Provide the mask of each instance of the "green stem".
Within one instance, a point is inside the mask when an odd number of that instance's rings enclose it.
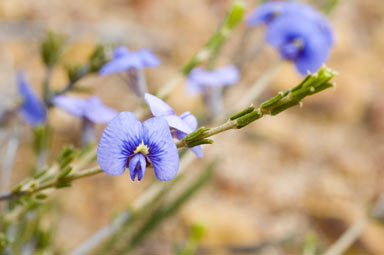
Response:
[[[329,14],[333,11],[333,10],[340,2],[340,0],[329,0],[324,4],[323,9],[324,13],[328,15]]]
[[[216,167],[216,163],[214,162],[209,164],[207,168],[202,171],[200,175],[173,200],[166,205],[162,205],[153,212],[145,223],[141,227],[123,249],[120,250],[124,252],[124,254],[128,254],[133,248],[140,244],[142,240],[160,224],[167,218],[175,213],[182,206],[198,191],[210,180]]]
[[[196,138],[197,139],[191,140],[194,141],[199,140],[218,134],[228,130],[237,128],[237,122],[232,120],[229,120],[223,124],[213,128],[208,129]],[[178,149],[179,148],[188,147],[188,143],[189,144],[192,142],[185,140],[187,139],[183,139],[175,143]]]
[[[43,84],[43,100],[45,104],[45,105],[49,107],[51,105],[50,101],[51,93],[50,86],[53,70],[53,66],[49,65],[46,68],[46,73],[45,78]]]
[[[178,148],[187,147],[192,147],[192,145],[202,144],[208,142],[205,138],[212,136],[230,129],[241,128],[266,115],[275,115],[287,109],[300,104],[302,99],[326,89],[334,86],[334,84],[329,81],[334,77],[335,72],[325,66],[324,65],[316,74],[310,74],[299,84],[291,89],[277,93],[277,95],[271,98],[260,105],[258,109],[256,109],[252,106],[248,107],[232,116],[230,119],[223,124],[213,128],[200,128],[189,134],[179,141],[176,144]],[[247,93],[245,101],[251,101],[257,93],[251,93],[250,97]]]
[[[237,111],[255,102],[265,90],[268,86],[273,78],[274,78],[281,68],[283,61],[279,61],[271,67],[265,72],[262,75],[250,88],[238,102],[233,108],[230,112]]]
[[[239,0],[235,0],[224,22],[211,37],[202,49],[191,58],[181,69],[181,73],[167,83],[161,88],[157,94],[158,97],[163,99],[168,96],[171,91],[182,81],[183,77],[187,76],[192,69],[203,62],[207,61],[211,62],[207,65],[212,65],[216,58],[221,48],[228,38],[234,29],[242,20],[244,15],[245,9],[245,4]]]
[[[41,184],[39,183],[33,188],[28,189],[30,190],[22,190],[5,194],[1,195],[0,196],[0,201],[9,200],[9,199],[18,198],[27,195],[31,195],[50,188],[53,188],[65,182],[70,182],[79,179],[98,174],[104,172],[98,167],[94,167],[96,168],[91,168],[73,173],[68,175],[63,178],[57,178],[52,181],[45,184]]]
[[[212,36],[206,44],[182,69],[182,73],[186,76],[194,67],[207,60],[211,58],[211,56],[218,52],[224,43],[229,37],[235,27],[242,21],[245,11],[245,5],[243,1],[239,1],[235,0],[232,5],[230,10],[223,24],[219,28]]]
[[[77,75],[74,79],[71,79],[63,89],[58,91],[54,93],[55,96],[64,94],[74,89],[74,88],[78,81],[90,73],[91,71],[89,64],[85,64],[87,65],[82,66]]]

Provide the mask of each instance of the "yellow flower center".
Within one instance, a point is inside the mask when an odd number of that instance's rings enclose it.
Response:
[[[144,155],[147,155],[149,153],[149,149],[148,146],[145,145],[143,141],[142,140],[141,144],[138,145],[134,152],[134,154],[141,153]]]

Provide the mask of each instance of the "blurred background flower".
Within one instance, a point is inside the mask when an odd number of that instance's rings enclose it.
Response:
[[[330,24],[324,16],[309,5],[301,2],[293,1],[286,2],[278,1],[271,1],[262,4],[255,8],[248,18],[247,22],[248,26],[252,27],[264,24],[267,25],[266,37],[266,41],[271,45],[278,49],[282,58],[294,62],[299,72],[305,76],[308,72],[316,72],[328,59],[330,50],[333,45],[333,32]]]
[[[110,107],[104,105],[98,97],[94,96],[85,99],[67,96],[62,95],[60,96],[56,96],[52,99],[52,103],[56,106],[69,113],[73,115],[82,119],[82,142],[83,146],[96,141],[94,130],[94,123],[107,123],[111,121],[118,113],[117,111]]]
[[[25,79],[23,73],[19,72],[17,78],[18,88],[20,96],[22,99],[22,101],[19,112],[21,119],[31,126],[37,126],[45,123],[46,119],[46,108],[44,104],[30,86]]]

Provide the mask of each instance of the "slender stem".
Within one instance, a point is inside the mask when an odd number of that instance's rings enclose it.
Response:
[[[204,98],[204,102],[207,107],[208,117],[208,119],[213,119],[214,117],[219,115],[222,111],[224,106],[223,105],[223,89],[220,87],[213,87],[209,86],[204,88],[203,96]]]
[[[110,224],[105,226],[98,231],[94,234],[88,239],[84,242],[72,252],[68,254],[75,255],[81,255],[85,254],[94,248],[103,241],[114,233],[132,217],[132,214],[128,212],[123,212],[115,219]]]
[[[81,70],[76,78],[77,79],[70,80],[67,84],[63,89],[58,91],[54,93],[55,96],[64,94],[74,89],[75,86],[78,81],[87,75],[91,72],[89,65],[86,65],[82,66]],[[48,106],[52,106],[51,104]]]
[[[126,223],[134,218],[133,215],[139,215],[163,193],[165,189],[169,188],[169,183],[159,182],[153,182],[150,187],[135,200],[129,210],[131,212],[124,212],[117,218],[111,223],[105,226],[76,248],[75,251],[68,253],[72,255],[77,255],[84,254],[91,251],[99,244],[116,233],[119,229],[119,227],[124,227]],[[186,168],[191,165],[195,158],[194,153],[189,152],[182,158],[184,159],[180,162],[180,166],[178,175],[179,177],[184,173]],[[176,182],[172,182],[172,184]]]
[[[357,239],[365,228],[369,221],[368,217],[364,216],[364,217],[357,221],[352,225],[339,237],[337,241],[326,250],[323,254],[324,255],[340,255],[344,253]]]
[[[171,80],[163,87],[158,92],[157,96],[163,99],[180,83],[185,76],[187,76],[192,69],[199,64],[205,61],[210,60],[209,66],[214,62],[220,50],[223,45],[227,40],[234,29],[241,21],[243,17],[245,8],[243,1],[234,1],[232,6],[224,22],[211,37],[203,48],[185,64],[181,71],[181,73]]]
[[[27,191],[24,190],[0,195],[0,201],[8,200],[13,198],[17,198],[26,195],[31,195],[46,189],[52,188],[58,185],[63,182],[70,182],[79,179],[98,174],[104,172],[98,167],[94,167],[96,168],[91,168],[73,173],[61,179],[56,179],[52,181],[45,184],[41,184],[37,185],[38,186]]]
[[[95,126],[94,123],[85,117],[83,117],[82,120],[82,130],[81,139],[82,145],[83,147],[87,146],[87,145],[95,142],[96,138],[95,130]]]
[[[38,171],[43,168],[47,161],[48,157],[48,149],[46,148],[42,148],[41,150],[37,152],[36,161],[36,165],[35,167],[37,171]]]
[[[191,70],[196,66],[203,62],[210,59],[212,55],[217,54],[220,49],[224,43],[229,37],[236,26],[242,21],[245,11],[245,3],[239,0],[235,0],[232,4],[231,8],[228,13],[224,22],[211,37],[209,41],[205,45],[196,55],[192,57],[188,63],[182,68],[182,73],[187,76]]]
[[[199,139],[201,139],[209,137],[223,132],[228,130],[237,128],[237,122],[235,121],[229,120],[223,124],[213,128],[211,128],[206,131],[205,131],[203,135],[199,136]],[[176,143],[177,148],[187,147],[188,145],[187,143],[184,139],[177,142]]]
[[[36,148],[35,147],[36,160],[35,165],[36,171],[40,171],[45,165],[47,161],[49,153],[50,131],[49,123],[47,119],[44,125],[35,128],[34,133],[35,144]]]
[[[20,127],[16,125],[14,132],[14,133],[11,137],[8,142],[7,147],[3,161],[1,166],[2,168],[2,177],[1,188],[1,192],[6,192],[8,188],[11,175],[12,168],[16,154],[16,153],[18,149],[20,137]]]
[[[43,84],[43,98],[44,102],[47,106],[50,104],[49,101],[51,95],[50,86],[51,79],[53,70],[53,66],[48,65],[46,68],[46,73],[45,78]]]
[[[167,97],[174,88],[181,82],[182,82],[183,78],[184,78],[182,74],[178,73],[177,75],[170,80],[162,87],[160,89],[157,94],[158,97],[163,99]]]

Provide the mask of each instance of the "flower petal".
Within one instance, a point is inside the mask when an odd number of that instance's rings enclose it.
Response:
[[[61,95],[60,96],[56,96],[52,99],[52,103],[56,106],[60,108],[68,113],[78,117],[83,117],[86,104],[86,99],[73,97]]]
[[[291,1],[286,3],[284,10],[284,14],[299,16],[303,17],[303,19],[310,20],[316,25],[320,32],[324,37],[328,46],[332,46],[334,42],[334,37],[332,28],[329,22],[326,17],[315,9],[309,4],[297,1]]]
[[[188,92],[196,92],[201,91],[203,87],[209,86],[213,86],[217,87],[233,85],[238,81],[240,77],[238,69],[234,66],[227,66],[223,67],[213,70],[207,70],[203,68],[199,67],[193,69],[188,76],[187,81],[187,86]]]
[[[144,144],[149,147],[149,152],[148,156],[154,168],[154,171],[157,178],[162,181],[167,181],[172,179],[177,173],[179,166],[179,160],[178,151],[176,145],[173,140],[166,120],[162,117],[155,117],[149,119],[143,123],[144,133]]]
[[[184,113],[180,115],[180,118],[190,127],[192,131],[196,130],[198,123],[196,117],[189,112],[184,112]],[[194,146],[196,147],[189,148],[197,157],[202,158],[203,156],[203,154],[201,146]],[[175,136],[178,140],[182,140],[187,134],[187,133],[179,131],[178,130],[175,134]]]
[[[84,117],[95,123],[105,123],[110,121],[119,113],[112,108],[105,106],[98,97],[94,96],[87,99],[65,96],[61,95],[53,98],[52,103],[58,107],[71,114],[78,117]]]
[[[181,114],[180,117],[191,129],[193,131],[197,129],[198,124],[197,120],[195,116],[189,112],[185,112]]]
[[[150,50],[146,49],[142,49],[134,52],[130,51],[126,46],[120,46],[114,50],[113,56],[112,60],[111,60],[102,67],[99,72],[100,75],[105,75],[122,72],[127,70],[131,68],[141,69],[145,67],[154,67],[159,65],[160,61]]]
[[[308,70],[315,73],[328,58],[330,48],[328,42],[328,37],[323,34],[319,29],[318,24],[312,20],[305,20],[304,16],[296,15],[284,15],[272,23],[268,28],[266,36],[269,43],[280,50],[284,49],[284,45],[286,45],[297,39],[302,43],[302,50],[298,57],[294,61],[300,73],[306,75]],[[281,52],[282,57],[284,57],[284,52]]]
[[[122,57],[126,56],[131,53],[130,52],[129,49],[125,46],[120,46],[116,48],[115,48],[113,52],[113,59],[121,58]]]
[[[305,46],[301,55],[295,62],[295,64],[298,70],[302,75],[306,75],[308,71],[312,72],[313,73],[315,72],[325,63],[329,56],[329,49],[327,45],[316,40],[309,43]]]
[[[334,41],[333,31],[330,24],[326,18],[319,12],[310,5],[299,1],[270,1],[262,4],[257,7],[249,16],[247,20],[247,24],[251,27],[263,24],[270,25],[275,21],[286,15],[301,16],[304,20],[314,22],[327,41],[327,46],[332,46]]]
[[[194,146],[196,147],[189,148],[198,158],[202,158],[203,156],[203,152],[201,146]]]
[[[189,78],[187,78],[186,92],[191,95],[195,95],[199,94],[203,92],[203,87],[197,82]]]
[[[47,110],[44,104],[38,97],[31,87],[29,86],[22,73],[19,71],[17,78],[18,89],[23,101],[22,105],[20,109],[20,115],[21,119],[30,125],[35,126],[42,124],[46,121]]]
[[[102,76],[125,71],[129,69],[130,68],[142,68],[141,63],[139,59],[131,54],[128,54],[128,55],[120,57],[116,59],[113,59],[109,62],[103,65],[104,66],[100,69],[99,74]]]
[[[175,115],[167,115],[169,116],[164,116],[169,126],[187,134],[192,132],[193,131],[187,123],[182,120],[179,116]]]
[[[136,177],[136,174],[138,177],[138,181],[141,181],[142,177],[143,178],[146,168],[146,160],[143,154],[139,153],[137,154],[136,154],[130,159],[129,164],[130,178],[131,176],[132,181],[134,181]]]
[[[104,105],[98,97],[94,96],[89,98],[88,97],[84,111],[84,116],[91,121],[95,123],[106,123],[112,120],[118,113],[115,109],[112,108]]]
[[[151,50],[147,49],[142,49],[135,52],[134,53],[140,60],[142,64],[142,67],[154,67],[159,66],[161,62],[159,58],[157,58]]]
[[[228,86],[237,83],[240,78],[240,74],[238,70],[235,66],[226,66],[224,67],[219,68],[215,70],[214,71],[216,76],[219,77],[219,81],[217,85],[220,86]]]
[[[203,156],[203,154],[201,146],[194,146],[196,147],[189,148],[198,158],[202,158]],[[178,140],[182,140],[187,134],[183,132],[177,131],[174,135]]]
[[[125,171],[128,158],[132,155],[137,146],[142,142],[143,134],[143,126],[133,113],[129,112],[122,112],[114,118],[105,129],[100,139],[97,151],[97,160],[101,168],[107,173],[113,175],[120,175]]]
[[[273,1],[269,2],[266,2],[260,5],[248,16],[247,21],[247,25],[250,27],[259,26],[257,25],[267,24],[273,21],[276,17],[282,13],[286,4],[285,2],[277,1]]]
[[[158,116],[174,115],[175,113],[174,111],[169,105],[159,98],[155,96],[148,93],[145,93],[144,98],[153,115],[157,117]]]

